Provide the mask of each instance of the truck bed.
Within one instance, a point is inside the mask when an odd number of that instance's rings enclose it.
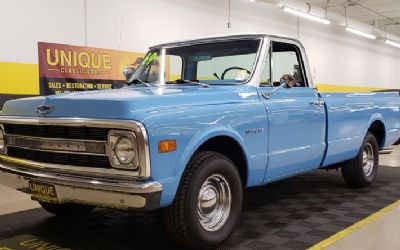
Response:
[[[380,148],[394,144],[400,137],[400,98],[398,92],[375,92],[371,93],[321,93],[320,95],[325,101],[327,109],[327,152],[323,166],[326,166],[352,158],[356,156],[369,127],[377,120],[385,121],[384,127],[386,135],[386,140],[378,141]]]

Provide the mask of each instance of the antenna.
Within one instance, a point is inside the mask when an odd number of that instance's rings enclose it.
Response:
[[[122,39],[123,29],[124,20],[124,16],[122,13],[121,20],[120,32],[119,36],[118,49],[117,61],[117,65],[120,65],[119,61],[120,59],[120,55]],[[122,71],[123,74],[123,69],[118,69]]]
[[[88,38],[87,40],[87,1],[85,0],[83,1],[84,5],[84,23],[85,39],[85,46],[89,45],[87,43]]]
[[[121,20],[120,33],[118,48],[119,52],[121,48],[122,37],[123,31],[124,18],[124,15],[122,14]]]
[[[231,27],[231,0],[228,0],[228,19],[227,28],[230,29]]]
[[[328,16],[328,12],[329,2],[331,0],[326,0],[325,13],[325,18],[329,17]]]

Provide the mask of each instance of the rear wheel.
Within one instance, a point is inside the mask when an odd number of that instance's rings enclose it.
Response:
[[[228,238],[234,229],[239,217],[242,205],[242,186],[239,173],[233,162],[223,155],[218,153],[205,151],[197,153],[192,159],[188,165],[182,177],[181,183],[176,196],[172,204],[163,210],[164,224],[172,239],[182,246],[191,248],[204,249],[209,249],[219,244]]]
[[[51,203],[39,202],[42,207],[43,208],[48,212],[53,214],[59,217],[63,217],[67,218],[72,217],[80,217],[86,215],[91,212],[94,208],[93,206],[77,204],[70,203],[56,204]]]
[[[379,161],[379,150],[377,142],[375,137],[372,133],[368,133],[364,140],[363,144],[358,155],[355,158],[344,163],[342,167],[342,175],[345,181],[350,187],[357,188],[364,188],[370,186],[376,177],[378,169]]]

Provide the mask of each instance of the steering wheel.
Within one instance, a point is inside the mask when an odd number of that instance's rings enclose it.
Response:
[[[248,70],[244,68],[236,66],[232,66],[234,67],[230,67],[224,70],[221,76],[221,80],[224,80],[226,73],[231,70],[245,70],[247,74],[251,74],[252,73]]]

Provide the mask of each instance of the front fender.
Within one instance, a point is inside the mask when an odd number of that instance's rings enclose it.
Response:
[[[234,129],[228,126],[212,126],[200,132],[193,137],[179,159],[178,164],[174,172],[174,178],[170,179],[168,183],[164,183],[163,187],[165,187],[169,190],[163,194],[161,203],[164,205],[168,205],[173,199],[178,187],[183,174],[191,158],[195,153],[204,143],[213,138],[220,136],[224,136],[232,138],[239,144],[243,151],[247,169],[247,173],[248,173],[246,182],[248,187],[252,186],[261,185],[265,175],[267,158],[265,154],[253,155],[243,137]]]
[[[232,128],[227,126],[212,126],[194,136],[190,142],[189,142],[188,146],[180,158],[178,168],[176,168],[175,176],[180,177],[182,176],[183,172],[194,153],[198,150],[200,146],[204,144],[207,141],[215,137],[220,136],[226,136],[231,138],[238,142],[242,149],[244,153],[247,167],[249,163],[247,159],[248,151],[245,144],[243,139],[239,133]]]
[[[247,149],[242,138],[239,133],[231,128],[223,126],[212,126],[198,133],[192,138],[179,159],[177,165],[174,169],[173,177],[167,179],[162,181],[163,189],[163,194],[161,200],[161,205],[165,206],[170,204],[175,196],[180,183],[181,178],[185,169],[191,158],[198,149],[202,145],[207,141],[212,138],[219,136],[226,136],[230,137],[238,142],[242,149],[245,155],[246,160],[246,164],[248,167],[249,163],[247,161]]]

